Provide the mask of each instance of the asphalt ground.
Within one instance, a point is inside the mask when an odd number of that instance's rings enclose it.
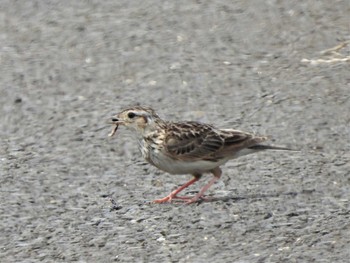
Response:
[[[350,257],[349,189],[350,183],[350,104],[349,21],[350,5],[348,1],[63,1],[24,1],[2,0],[0,4],[0,61],[1,65],[0,84],[0,262],[346,262]],[[265,152],[231,161],[223,169],[222,179],[208,192],[217,200],[191,205],[149,203],[154,199],[162,197],[189,179],[189,175],[171,176],[145,163],[137,149],[137,143],[126,130],[120,129],[114,138],[106,137],[112,128],[106,122],[111,115],[123,108],[138,103],[154,107],[162,117],[172,120],[194,120],[208,122],[223,128],[233,128],[270,136],[271,143],[300,149],[300,152]],[[211,177],[206,176],[186,193],[194,193]]]

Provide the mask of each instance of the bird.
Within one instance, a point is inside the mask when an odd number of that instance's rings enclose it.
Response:
[[[111,117],[109,123],[114,126],[109,136],[113,136],[117,131],[119,126],[124,126],[136,136],[139,148],[143,157],[147,162],[161,170],[171,174],[191,174],[193,178],[163,198],[154,200],[153,203],[165,203],[175,201],[182,201],[188,204],[195,203],[206,199],[204,193],[222,176],[222,171],[220,167],[230,160],[246,155],[267,150],[292,150],[290,148],[261,144],[269,138],[266,136],[257,136],[253,134],[233,129],[221,129],[209,124],[193,121],[186,121],[176,122],[163,120],[156,112],[153,108],[144,106],[132,106],[124,109]],[[210,173],[214,176],[207,184],[202,187],[198,193],[193,196],[178,196],[179,193],[199,180],[204,173]]]

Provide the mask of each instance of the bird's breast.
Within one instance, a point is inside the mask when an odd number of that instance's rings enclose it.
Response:
[[[150,158],[149,154],[150,156],[150,151],[149,146],[144,139],[140,139],[139,142],[139,148],[141,153],[144,159],[145,158],[148,162],[149,157]]]

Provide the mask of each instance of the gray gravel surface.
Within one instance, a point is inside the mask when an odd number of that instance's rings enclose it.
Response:
[[[347,1],[130,1],[24,1],[0,0],[0,126],[0,262],[346,262],[350,257],[350,152],[350,60],[329,61],[349,56],[349,46],[339,50],[339,54],[320,52],[350,40],[349,17],[350,5]],[[149,201],[164,196],[191,176],[170,176],[144,163],[131,136],[122,128],[114,138],[106,137],[112,128],[105,123],[111,114],[135,103],[150,105],[163,117],[174,120],[194,120],[212,123],[220,127],[233,128],[270,135],[274,144],[291,146],[302,150],[295,153],[265,152],[231,161],[223,169],[223,177],[209,192],[217,201],[192,205],[174,204],[155,205]],[[196,191],[211,177],[207,176],[186,193]]]

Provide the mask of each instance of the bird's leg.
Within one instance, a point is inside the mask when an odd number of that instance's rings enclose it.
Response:
[[[190,204],[195,202],[204,197],[202,197],[205,191],[206,192],[221,176],[222,172],[220,168],[218,167],[210,171],[213,173],[214,177],[192,198],[185,203]]]
[[[180,187],[173,191],[167,196],[163,198],[154,200],[153,202],[155,203],[159,203],[170,202],[173,200],[171,199],[181,199],[185,200],[190,199],[193,197],[188,197],[182,196],[184,197],[178,197],[177,194],[186,188],[193,184],[200,179],[201,175],[199,174],[197,175],[196,173],[195,177]]]

